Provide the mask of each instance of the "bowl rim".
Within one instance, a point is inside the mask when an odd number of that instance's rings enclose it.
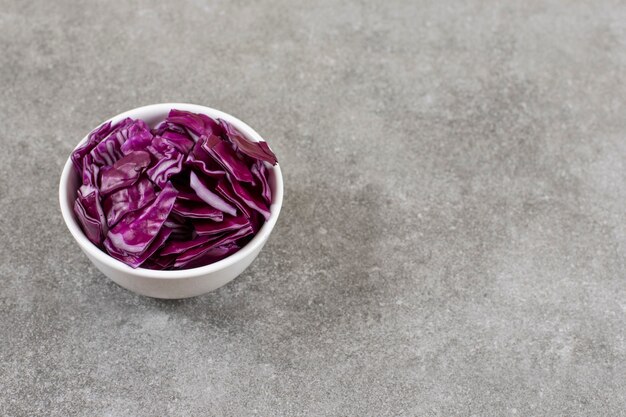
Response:
[[[59,197],[62,216],[70,232],[81,248],[91,257],[95,258],[107,266],[123,273],[138,277],[160,279],[178,279],[200,277],[227,268],[243,260],[265,243],[276,223],[282,206],[283,196],[283,180],[279,163],[268,169],[274,172],[276,185],[273,190],[273,200],[270,206],[270,216],[250,242],[238,251],[219,261],[202,267],[178,270],[155,270],[138,267],[133,268],[107,254],[91,242],[85,235],[75,219],[72,209],[68,203],[69,184],[70,176],[74,170],[70,154],[62,171],[59,188]],[[136,115],[145,113],[152,114],[167,112],[173,108],[205,114],[214,118],[221,118],[232,124],[249,139],[256,141],[264,140],[257,132],[244,122],[232,115],[210,107],[195,104],[183,103],[159,103],[139,107],[123,112],[106,120],[97,126],[110,121],[114,123],[126,117],[141,118],[150,117]],[[87,140],[88,133],[76,146],[73,151]]]

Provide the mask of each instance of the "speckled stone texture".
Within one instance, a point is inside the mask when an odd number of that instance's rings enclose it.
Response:
[[[0,0],[0,415],[5,416],[552,416],[625,416],[626,405],[626,4],[618,2],[550,1],[545,2],[327,1],[299,3],[286,0],[239,1],[99,2]],[[216,107],[240,117],[265,136],[279,156],[285,177],[285,203],[277,227],[261,255],[241,277],[214,293],[183,301],[161,301],[138,296],[115,285],[93,267],[71,239],[58,210],[57,191],[62,165],[80,138],[104,119],[136,106],[167,101],[191,102]]]

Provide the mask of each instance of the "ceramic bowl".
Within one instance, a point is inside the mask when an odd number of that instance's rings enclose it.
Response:
[[[209,265],[192,269],[163,271],[140,268],[132,268],[110,256],[88,240],[78,224],[72,209],[80,179],[68,157],[61,176],[59,194],[62,215],[69,230],[81,249],[96,267],[106,276],[124,288],[142,295],[158,298],[175,299],[197,296],[219,288],[240,275],[253,261],[262,249],[277,221],[281,208],[283,197],[283,181],[280,167],[276,165],[268,169],[270,186],[272,190],[273,200],[270,208],[271,214],[269,218],[249,243],[237,252],[224,259]],[[165,119],[172,108],[205,114],[213,118],[222,118],[234,126],[249,139],[253,141],[263,140],[259,134],[246,124],[233,116],[215,109],[198,105],[178,103],[163,103],[140,107],[120,114],[110,119],[113,123],[127,117],[142,119],[152,127],[161,120]],[[76,147],[88,140],[86,135]]]

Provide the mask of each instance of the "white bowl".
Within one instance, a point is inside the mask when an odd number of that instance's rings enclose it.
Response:
[[[197,296],[219,288],[240,275],[252,262],[257,256],[266,242],[278,218],[283,198],[283,181],[280,167],[276,165],[269,169],[269,183],[272,190],[273,201],[270,207],[271,215],[258,232],[248,244],[237,252],[222,260],[206,266],[183,270],[153,270],[142,268],[134,269],[110,256],[87,239],[76,220],[72,209],[80,180],[69,157],[61,175],[59,194],[62,215],[69,230],[81,249],[101,272],[119,285],[134,292],[155,298],[176,299]],[[109,120],[115,122],[127,117],[142,119],[152,127],[167,116],[169,111],[173,108],[204,114],[214,118],[221,118],[229,122],[249,139],[255,141],[263,140],[259,134],[246,124],[233,116],[211,108],[198,105],[178,103],[164,103],[140,107],[117,115]],[[86,135],[76,147],[88,140]]]

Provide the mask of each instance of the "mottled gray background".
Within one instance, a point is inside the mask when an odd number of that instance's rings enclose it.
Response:
[[[98,2],[0,0],[0,416],[199,416],[203,415],[368,416],[611,416],[626,415],[626,4],[622,2],[553,1],[549,2],[325,1],[302,3],[285,0],[244,1]],[[161,301],[138,296],[118,287],[93,268],[69,235],[58,210],[57,185],[62,166],[79,139],[104,119],[135,106],[166,101],[182,101],[214,106],[244,119],[267,139],[279,156],[285,177],[285,202],[278,226],[260,257],[240,278],[212,294],[183,301]]]

